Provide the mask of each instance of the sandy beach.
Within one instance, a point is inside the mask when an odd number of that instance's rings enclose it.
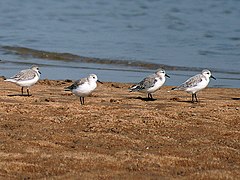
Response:
[[[79,98],[64,90],[64,87],[71,85],[70,81],[41,80],[30,89],[31,97],[20,95],[20,88],[14,84],[5,82],[0,78],[0,179],[36,179],[40,178],[53,179],[169,179],[177,178],[196,179],[240,179],[240,89],[220,88],[207,88],[198,94],[199,103],[190,103],[191,95],[181,91],[167,92],[172,88],[165,86],[152,96],[157,99],[153,101],[146,101],[146,95],[135,92],[127,92],[131,84],[105,82],[104,84],[99,84],[92,96],[85,99],[85,105],[80,105]]]

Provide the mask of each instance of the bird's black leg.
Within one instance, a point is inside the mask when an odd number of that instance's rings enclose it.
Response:
[[[198,102],[197,96],[195,92],[194,96],[195,95],[196,102]]]
[[[194,103],[194,97],[197,103],[198,101],[197,96],[195,92],[193,95],[192,93],[192,103]]]
[[[29,97],[30,96],[28,87],[27,89],[27,93]]]
[[[22,94],[23,96],[23,86],[21,89]]]
[[[194,98],[195,94],[192,94],[192,103],[194,103]]]
[[[151,95],[150,93],[150,98],[153,99],[152,93]]]
[[[84,97],[80,97],[80,102],[82,106],[84,103]]]
[[[153,99],[153,97],[151,93],[148,93],[148,99]]]
[[[80,97],[80,101],[81,105],[83,104],[82,99],[82,97]]]

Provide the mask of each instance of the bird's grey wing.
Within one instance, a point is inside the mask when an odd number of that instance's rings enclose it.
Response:
[[[78,86],[83,84],[87,82],[87,78],[83,78],[81,79],[76,81],[70,86],[65,89],[67,89],[72,90],[77,88]]]
[[[147,77],[142,80],[142,81],[135,85],[130,88],[131,91],[139,91],[147,89],[153,87],[157,80],[156,80],[154,75],[151,75]]]
[[[10,78],[13,79],[14,79],[18,81],[21,81],[33,79],[36,75],[34,71],[30,69],[26,69],[28,70],[23,70],[19,72],[15,75],[12,77]]]
[[[196,75],[190,78],[185,82],[176,88],[179,89],[184,89],[193,87],[198,86],[196,85],[202,81],[202,79],[201,74],[197,74],[199,75]]]
[[[141,88],[143,89],[147,89],[153,87],[157,80],[156,80],[154,76],[150,76],[148,77],[147,77],[144,79],[139,83]]]

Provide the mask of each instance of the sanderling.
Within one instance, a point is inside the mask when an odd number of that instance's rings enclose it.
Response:
[[[23,96],[23,88],[26,87],[27,87],[27,95],[30,96],[29,91],[29,87],[33,85],[39,80],[41,72],[40,72],[38,67],[35,65],[33,65],[30,69],[26,69],[19,72],[17,74],[10,78],[5,80],[5,81],[14,83],[22,87],[21,90]]]
[[[65,90],[69,90],[74,94],[80,97],[80,102],[83,106],[84,102],[84,97],[88,96],[89,95],[94,91],[97,86],[97,82],[103,83],[101,82],[100,82],[95,74],[90,74],[87,78],[83,78],[74,82],[72,85],[66,88],[65,89]]]
[[[136,91],[137,91],[149,94],[148,95],[148,99],[153,99],[152,93],[153,93],[159,89],[165,82],[165,76],[170,77],[164,72],[166,71],[160,68],[155,73],[150,75],[145,78],[140,82],[138,84],[134,85],[129,89],[131,91],[129,92]]]
[[[172,90],[182,90],[192,94],[192,102],[194,102],[194,96],[196,101],[197,103],[198,101],[196,93],[201,90],[207,87],[208,83],[209,85],[210,78],[212,78],[216,80],[216,78],[212,76],[210,71],[206,69],[204,69],[201,74],[198,74],[190,78],[180,85],[176,87],[172,88]]]

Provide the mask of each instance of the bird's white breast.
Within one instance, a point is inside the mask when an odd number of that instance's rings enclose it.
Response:
[[[152,93],[156,91],[163,85],[165,81],[165,77],[164,77],[161,79],[157,77],[158,78],[154,78],[157,80],[154,85],[154,86],[149,88],[147,91],[148,93]]]
[[[87,96],[92,93],[92,92],[97,86],[96,82],[92,83],[86,82],[85,83],[80,85],[75,89],[72,90],[73,93],[78,96],[83,97]]]
[[[194,93],[193,94],[207,87],[207,86],[209,82],[209,78],[205,78],[203,77],[201,82],[199,82],[196,86],[190,87],[186,89],[186,92],[190,93]]]
[[[33,85],[39,80],[39,76],[37,74],[33,79],[27,80],[16,81],[16,84],[22,87],[29,87]]]

